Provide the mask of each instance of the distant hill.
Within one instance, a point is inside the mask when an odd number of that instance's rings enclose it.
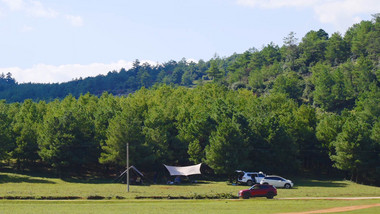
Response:
[[[126,95],[143,87],[147,88],[161,84],[190,87],[210,81],[227,86],[232,89],[247,88],[257,95],[261,95],[273,91],[287,93],[289,97],[298,101],[317,105],[329,110],[342,109],[353,104],[360,94],[368,90],[371,83],[379,87],[380,33],[380,19],[379,15],[374,15],[374,19],[370,21],[364,21],[349,28],[345,34],[334,33],[330,36],[322,28],[317,31],[311,30],[300,41],[293,32],[284,38],[284,45],[280,46],[270,43],[259,50],[252,48],[243,53],[221,58],[217,56],[208,61],[188,62],[184,59],[178,62],[172,60],[162,64],[153,66],[147,63],[141,64],[137,59],[130,70],[111,71],[106,75],[78,79],[64,83],[48,84],[26,83],[18,84],[9,73],[0,77],[0,99],[4,99],[8,102],[22,102],[26,99],[50,101],[56,99],[61,99],[70,94],[78,98],[82,94],[90,93],[98,96],[105,92],[115,95]]]
[[[0,81],[0,99],[4,99],[8,102],[22,102],[26,99],[51,101],[57,98],[61,99],[65,97],[69,94],[78,97],[82,94],[90,93],[96,95],[101,95],[104,91],[116,95],[125,95],[144,87],[148,88],[161,83],[187,86],[191,86],[195,80],[199,79],[206,74],[209,64],[203,61],[197,63],[191,62],[189,63],[184,59],[178,62],[174,61],[170,61],[161,65],[153,66],[147,63],[141,64],[138,59],[133,63],[133,68],[126,70],[123,68],[119,71],[111,71],[106,75],[99,75],[95,77],[90,77],[78,79],[63,83],[46,84],[34,83],[26,83],[18,84],[15,80],[11,78],[11,74],[3,75]]]

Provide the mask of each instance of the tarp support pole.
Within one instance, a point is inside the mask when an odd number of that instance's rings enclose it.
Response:
[[[126,146],[126,156],[127,172],[127,192],[129,192],[130,179],[129,178],[129,143],[127,143]]]

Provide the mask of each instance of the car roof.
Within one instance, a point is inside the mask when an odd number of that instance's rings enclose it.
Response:
[[[235,172],[239,173],[243,173],[241,172],[248,174],[266,174],[262,172],[263,171],[255,172],[246,172],[242,170],[235,170]]]
[[[254,186],[268,186],[275,187],[273,185],[267,184],[261,184],[258,183],[253,185]]]
[[[262,172],[244,172],[247,174],[265,174]]]
[[[282,177],[277,175],[268,175],[265,177],[276,177],[286,179]]]

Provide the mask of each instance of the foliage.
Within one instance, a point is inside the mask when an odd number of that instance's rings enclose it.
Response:
[[[9,154],[12,150],[13,148],[12,137],[11,124],[12,120],[9,113],[10,112],[8,104],[7,106],[4,101],[0,101],[0,160],[4,160],[8,158],[9,158]]]
[[[82,104],[83,99],[89,98],[89,95],[86,95],[77,100],[71,96],[66,97],[60,104],[58,101],[51,103],[46,113],[44,120],[40,126],[38,144],[40,149],[39,154],[43,160],[50,164],[61,173],[63,169],[70,167],[73,169],[81,167],[96,162],[99,155],[99,144],[94,141],[95,129],[91,114],[91,112],[87,108],[93,103],[88,103],[87,106]]]

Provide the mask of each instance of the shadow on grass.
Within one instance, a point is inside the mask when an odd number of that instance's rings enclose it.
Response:
[[[79,177],[68,177],[66,178],[61,178],[63,181],[71,183],[91,184],[108,184],[113,183],[112,180],[108,179],[97,178]]]
[[[347,185],[346,183],[337,181],[325,180],[308,180],[300,179],[302,180],[298,180],[294,183],[298,186],[309,187],[346,187]]]
[[[50,184],[54,184],[55,182],[49,180],[34,178],[29,177],[25,176],[15,176],[4,174],[0,174],[0,184],[7,183],[41,183]]]
[[[198,181],[188,182],[182,182],[178,184],[174,183],[170,183],[162,184],[159,185],[175,186],[199,186],[205,184],[209,184],[212,182],[208,181],[203,180],[201,181],[196,180]]]
[[[6,173],[24,176],[35,177],[48,178],[50,178],[53,179],[58,177],[52,173],[51,170],[41,170],[33,171],[29,169],[27,169],[20,171],[8,168],[2,168],[0,171],[0,173]]]

